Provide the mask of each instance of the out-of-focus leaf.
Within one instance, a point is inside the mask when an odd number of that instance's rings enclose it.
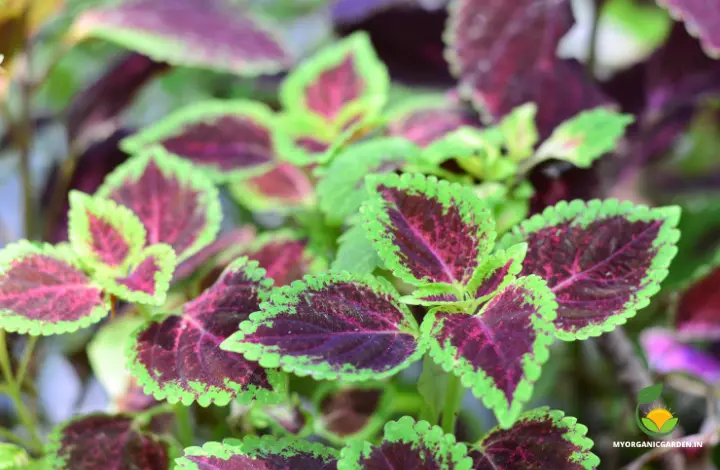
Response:
[[[659,374],[680,373],[693,376],[714,384],[720,382],[720,359],[714,355],[690,344],[686,344],[678,340],[676,333],[660,328],[652,328],[642,332],[640,339],[640,343],[646,355],[649,367]]]
[[[716,2],[703,0],[658,0],[658,3],[666,7],[675,18],[684,22],[686,27],[691,34],[698,37],[702,43],[707,54],[714,58],[720,58],[720,9]]]

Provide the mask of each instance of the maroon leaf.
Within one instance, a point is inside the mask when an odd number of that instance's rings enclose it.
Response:
[[[162,470],[170,468],[170,459],[173,452],[167,441],[142,429],[131,415],[98,415],[85,416],[70,422],[55,431],[50,439],[49,455],[52,455],[53,468],[64,468],[76,470],[96,470],[102,468],[121,468],[143,470]]]
[[[578,63],[557,59],[556,50],[560,40],[573,24],[569,0],[520,0],[513,2],[502,0],[458,0],[452,5],[449,26],[449,53],[453,70],[460,80],[460,91],[474,102],[477,109],[496,121],[517,106],[531,101],[538,105],[537,124],[542,135],[548,135],[557,125],[581,111],[604,104],[606,99],[595,85],[588,80],[586,73]]]
[[[268,211],[272,210],[285,211],[310,203],[314,197],[312,184],[307,175],[299,168],[288,163],[279,163],[267,172],[261,175],[237,182],[230,186],[231,193],[240,203],[255,211]]]
[[[147,82],[168,70],[168,65],[156,62],[142,55],[130,52],[119,59],[98,79],[90,86],[74,97],[68,108],[67,115],[67,129],[69,139],[75,148],[83,149],[93,141],[101,140],[110,135],[116,130],[118,117],[126,109]]]
[[[463,126],[475,126],[479,124],[468,111],[457,104],[433,100],[433,103],[423,104],[414,104],[410,109],[397,111],[395,117],[391,119],[388,128],[389,135],[403,137],[423,147],[443,137],[447,134]]]
[[[155,59],[175,64],[207,68],[247,75],[255,75],[280,71],[289,64],[290,60],[283,46],[266,26],[251,17],[230,0],[128,0],[117,4],[88,9],[77,19],[73,28],[74,37],[97,36],[149,55]],[[171,16],[174,21],[166,21]]]
[[[675,18],[684,22],[689,32],[693,35],[699,37],[707,54],[714,58],[720,58],[720,8],[718,4],[712,0],[658,0],[658,3],[666,7]]]
[[[184,279],[193,274],[196,270],[209,261],[232,247],[241,247],[249,243],[255,237],[255,230],[253,226],[248,225],[234,228],[222,233],[210,244],[178,265],[174,274],[174,281]],[[220,273],[211,282],[216,280]]]
[[[316,401],[317,406],[320,413],[319,422],[322,426],[322,433],[335,442],[342,442],[350,438],[372,438],[376,432],[381,429],[391,411],[391,405],[393,397],[392,389],[387,386],[369,383],[358,386],[339,387],[335,385],[320,389]]]
[[[675,320],[675,326],[678,332],[684,336],[696,339],[715,340],[720,339],[720,290],[717,285],[720,280],[720,268],[714,267],[703,267],[695,277],[695,281],[681,293],[677,302]]]
[[[273,279],[276,287],[287,285],[294,281],[299,280],[306,274],[310,273],[310,266],[313,260],[307,251],[307,239],[298,238],[289,233],[281,233],[260,238],[256,244],[243,254],[250,258],[258,261],[260,266],[266,270],[266,277]]]
[[[270,283],[263,278],[263,271],[256,268],[255,262],[248,264],[246,259],[240,259],[231,265],[214,285],[199,297],[184,306],[181,315],[170,315],[162,321],[150,324],[138,332],[136,341],[131,348],[131,372],[145,388],[145,393],[152,393],[156,399],[166,399],[172,403],[179,401],[187,405],[195,401],[204,406],[213,403],[223,406],[236,397],[244,402],[254,399],[268,399],[279,384],[276,372],[265,370],[256,363],[244,359],[241,355],[221,350],[218,346],[236,330],[239,323],[248,319],[250,314],[258,310],[261,296],[268,290]]]

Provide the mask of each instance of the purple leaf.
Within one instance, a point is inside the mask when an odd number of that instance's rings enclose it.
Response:
[[[693,276],[692,281],[680,294],[676,304],[675,321],[675,328],[683,337],[701,340],[720,340],[720,293],[717,287],[720,280],[720,271],[713,261],[711,265],[701,267]]]
[[[96,470],[100,468],[130,468],[140,470],[164,470],[170,468],[170,460],[173,450],[167,441],[141,428],[131,415],[120,414],[114,415],[97,414],[84,416],[74,420],[57,429],[51,436],[48,452],[54,468],[64,468],[76,470]]]
[[[174,280],[181,280],[186,278],[193,274],[203,265],[213,258],[219,255],[232,247],[244,246],[250,242],[255,236],[255,230],[253,226],[248,225],[233,228],[225,232],[219,234],[217,238],[210,244],[182,262],[176,269],[174,275]]]
[[[396,276],[409,283],[421,286],[426,283],[467,284],[483,258],[492,249],[495,240],[494,223],[490,214],[471,191],[459,185],[416,174],[405,174],[401,176],[391,174],[368,177],[372,197],[361,207],[368,236],[381,257]]]
[[[489,431],[469,454],[473,461],[473,470],[539,470],[543,469],[564,470],[590,470],[597,467],[601,461],[590,451],[594,442],[586,437],[587,428],[581,424],[577,424],[574,418],[564,416],[564,413],[543,407],[522,414],[517,422],[509,430],[497,427]]]
[[[332,384],[318,390],[315,401],[319,413],[318,422],[321,434],[333,442],[341,444],[350,439],[367,439],[372,440],[377,432],[382,428],[391,412],[394,392],[388,385],[370,382],[351,386],[340,386]]]
[[[720,360],[714,355],[689,344],[682,343],[674,332],[661,328],[651,328],[641,332],[640,343],[646,355],[649,367],[654,371],[660,374],[680,373],[694,376],[712,384],[718,383],[720,379]]]
[[[546,136],[559,124],[583,110],[605,104],[606,99],[578,63],[561,60],[556,55],[558,43],[571,27],[573,21],[569,0],[519,0],[513,3],[502,0],[458,0],[451,5],[448,32],[449,43],[447,52],[454,72],[459,78],[461,93],[471,99],[479,111],[496,121],[516,107],[531,101],[538,105],[537,122],[541,135]]]
[[[341,378],[348,381],[359,381],[390,376],[406,367],[423,353],[417,342],[417,329],[414,319],[406,307],[397,301],[397,292],[385,281],[376,280],[370,276],[356,278],[347,273],[333,274],[327,273],[295,282],[291,285],[274,290],[270,300],[261,304],[261,311],[251,315],[249,320],[242,323],[236,333],[222,344],[222,349],[244,353],[247,360],[257,360],[265,367],[281,367],[285,370],[319,379]]]
[[[70,207],[68,229],[70,243],[75,253],[89,266],[111,272],[123,272],[134,257],[138,256],[145,244],[146,236],[145,227],[132,211],[110,200],[91,196],[74,190],[69,193]]]
[[[261,173],[267,170],[274,158],[275,152],[271,136],[274,119],[271,109],[262,103],[249,101],[205,101],[185,107],[139,133],[124,140],[121,144],[122,148],[130,153],[136,153],[149,146],[159,144],[172,154],[191,161],[216,181],[221,182],[236,179],[241,176]]]
[[[583,339],[610,331],[624,323],[649,303],[649,298],[659,290],[659,284],[667,276],[667,267],[677,251],[679,208],[675,207],[650,209],[645,206],[635,206],[631,203],[609,199],[605,201],[594,200],[586,203],[582,201],[562,202],[527,220],[504,237],[499,246],[505,247],[525,240],[529,246],[521,275],[536,274],[545,279],[555,295],[559,305],[555,322],[557,336],[564,340]]]
[[[302,279],[305,274],[309,274],[314,260],[311,254],[307,249],[307,240],[299,238],[288,232],[279,232],[277,233],[270,233],[265,236],[261,236],[250,249],[242,253],[249,258],[258,261],[260,266],[266,271],[266,277],[274,280],[274,286],[278,287],[288,285],[294,281]]]
[[[5,246],[0,253],[0,326],[7,331],[35,335],[49,335],[71,332],[88,326],[101,320],[110,311],[110,305],[103,296],[101,288],[91,281],[81,269],[79,262],[68,249],[46,245],[39,246],[26,241],[22,241]]]
[[[105,278],[97,275],[98,282],[102,285],[105,290],[123,300],[138,304],[164,305],[166,298],[166,294],[169,288],[177,262],[176,254],[168,244],[155,244],[143,250],[131,264],[127,274],[110,278]]]
[[[232,183],[230,187],[231,193],[238,202],[254,211],[288,211],[294,208],[310,204],[314,199],[313,186],[308,177],[302,169],[288,163],[279,163],[262,175],[252,177],[248,179]]]
[[[236,3],[226,0],[128,0],[117,4],[88,9],[76,20],[71,33],[74,38],[81,39],[89,36],[102,38],[147,55],[154,59],[172,64],[212,69],[246,75],[271,74],[282,70],[290,65],[290,59],[284,47],[269,28],[238,7]],[[170,16],[174,21],[166,21]]]
[[[208,178],[194,170],[192,164],[167,154],[162,149],[153,148],[134,157],[111,173],[97,192],[97,196],[111,199],[133,211],[142,222],[147,232],[147,244],[168,243],[174,250],[180,263],[212,242],[218,232],[222,215],[217,188]]]
[[[465,109],[458,103],[453,103],[445,98],[432,97],[425,100],[414,98],[409,105],[396,109],[389,118],[388,135],[403,137],[424,148],[433,142],[442,138],[451,132],[465,126],[479,126],[479,122]]]
[[[338,468],[342,470],[367,469],[377,470],[418,469],[438,470],[443,469],[468,469],[472,466],[470,459],[467,455],[467,449],[464,444],[456,443],[455,437],[450,434],[444,434],[441,428],[434,426],[425,421],[416,422],[411,418],[406,416],[397,421],[392,421],[386,424],[384,432],[383,440],[376,445],[360,440],[354,440],[342,450]]]
[[[429,344],[431,357],[446,370],[461,377],[462,383],[478,397],[482,399],[485,406],[494,410],[499,423],[504,427],[510,426],[521,412],[524,404],[530,399],[534,383],[539,378],[542,364],[549,358],[548,348],[552,341],[552,321],[555,317],[556,306],[551,292],[540,278],[533,276],[518,279],[508,285],[487,303],[471,314],[444,311],[441,307],[433,310],[424,320],[422,327],[423,336]]]
[[[337,470],[337,454],[335,450],[317,443],[313,443],[296,439],[284,438],[278,439],[272,436],[267,435],[260,438],[254,436],[246,437],[242,441],[234,439],[226,439],[222,444],[217,442],[208,442],[202,447],[192,447],[186,448],[184,457],[176,460],[178,470],[239,470],[243,469],[282,470],[296,469],[301,470]]]
[[[701,0],[658,0],[658,4],[662,5],[667,8],[673,17],[684,22],[687,29],[692,35],[698,37],[703,45],[704,49],[708,55],[716,59],[720,58],[720,9],[717,3],[713,1]]]
[[[134,53],[129,53],[122,56],[111,66],[92,84],[74,97],[67,110],[67,127],[68,137],[74,148],[84,149],[92,142],[102,140],[116,130],[121,113],[128,107],[147,82],[170,69],[167,64],[156,62],[140,54]]]
[[[348,120],[355,117],[359,107],[364,108],[361,119],[374,115],[380,111],[385,104],[389,87],[389,77],[384,66],[377,57],[366,33],[356,33],[323,49],[292,72],[283,83],[279,97],[284,108],[292,113],[301,112],[308,112],[328,123],[347,124]]]
[[[255,399],[266,401],[271,400],[282,381],[277,372],[264,370],[259,364],[244,359],[241,355],[221,350],[218,346],[236,330],[238,323],[248,319],[250,314],[258,310],[261,298],[268,292],[271,283],[264,279],[264,271],[254,262],[248,263],[246,258],[241,258],[228,267],[218,281],[199,297],[184,306],[181,314],[169,316],[162,321],[151,323],[137,332],[137,338],[130,348],[130,371],[144,387],[145,392],[160,400],[165,399],[172,403],[181,402],[187,406],[195,401],[204,407],[212,403],[223,406],[235,398],[247,403]]]

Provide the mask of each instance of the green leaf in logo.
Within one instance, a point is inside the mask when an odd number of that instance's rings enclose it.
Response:
[[[677,425],[678,422],[678,418],[671,418],[663,424],[662,428],[660,430],[661,433],[668,433],[672,431]]]
[[[645,388],[641,390],[638,394],[637,399],[639,404],[646,404],[651,403],[660,398],[663,388],[662,384],[657,384]]]
[[[656,424],[651,420],[647,418],[642,418],[641,420],[646,429],[653,432],[659,432],[659,430]]]

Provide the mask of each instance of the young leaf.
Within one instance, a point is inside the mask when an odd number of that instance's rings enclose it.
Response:
[[[658,0],[658,4],[664,6],[671,14],[676,19],[683,21],[688,31],[694,36],[698,37],[706,53],[711,57],[715,59],[720,58],[720,11],[716,5],[704,2],[704,0]]]
[[[720,292],[717,288],[720,277],[720,252],[718,252],[709,264],[698,268],[678,297],[675,307],[675,329],[686,338],[712,341],[720,338]]]
[[[283,82],[280,93],[280,100],[285,109],[294,113],[308,112],[320,117],[328,123],[347,122],[350,118],[357,119],[357,113],[348,113],[349,106],[362,102],[361,120],[376,115],[385,104],[389,88],[389,75],[384,65],[377,57],[367,34],[359,31],[341,41],[327,47],[295,69]]]
[[[484,256],[490,252],[495,242],[494,222],[489,212],[470,190],[459,185],[416,174],[390,175],[368,177],[368,185],[372,196],[361,208],[368,237],[373,243],[381,258],[396,276],[411,284],[442,283],[464,286],[471,278]]]
[[[438,426],[432,426],[426,421],[415,422],[412,418],[406,416],[397,421],[391,421],[385,425],[383,440],[377,445],[358,440],[351,443],[342,450],[337,470],[360,470],[367,469],[382,470],[405,469],[438,469],[471,470],[473,461],[467,456],[467,448],[463,443],[457,443],[453,435],[444,433]]]
[[[667,268],[677,251],[675,245],[680,235],[676,228],[679,217],[679,208],[669,207],[652,209],[610,199],[604,200],[562,202],[527,220],[502,239],[500,248],[524,241],[528,243],[528,253],[524,260],[521,275],[536,274],[544,278],[554,293],[559,306],[555,324],[557,337],[568,341],[600,335],[624,323],[649,303],[649,298],[659,290],[659,284],[667,274]]]
[[[254,436],[246,437],[241,441],[233,439],[226,439],[223,443],[209,442],[202,447],[192,447],[186,448],[184,457],[176,459],[178,470],[229,470],[248,469],[281,470],[289,469],[324,470],[333,470],[337,468],[337,453],[334,449],[326,447],[320,444],[289,438],[276,439],[272,436],[266,435],[261,438]]]
[[[176,452],[169,442],[137,425],[132,415],[120,414],[116,415],[94,414],[77,418],[57,428],[49,438],[50,442],[48,450],[52,463],[51,468],[81,470],[96,470],[100,468],[127,468],[169,470],[171,459]]]
[[[320,163],[325,163],[327,151],[342,129],[342,125],[337,126],[329,124],[319,116],[305,113],[304,114],[282,113],[277,116],[277,120],[273,135],[273,143],[277,150],[277,154],[280,159],[299,166],[308,166]]]
[[[417,390],[424,400],[425,406],[420,415],[425,416],[431,421],[436,421],[440,415],[445,403],[447,391],[447,380],[438,380],[439,377],[443,377],[445,374],[441,367],[433,361],[429,354],[423,357],[422,370],[417,382]]]
[[[310,205],[314,200],[313,185],[303,170],[293,165],[286,163],[278,163],[265,173],[260,175],[232,183],[229,187],[232,196],[241,204],[253,211],[278,211],[282,212],[291,210],[295,208]]]
[[[585,436],[587,429],[584,425],[578,424],[575,418],[564,416],[563,412],[543,407],[522,414],[514,425],[508,429],[497,427],[489,431],[469,454],[473,461],[474,470],[521,469],[590,470],[597,468],[600,462],[597,456],[590,452],[594,442]]]
[[[536,276],[516,279],[472,315],[444,311],[440,308],[432,310],[425,318],[421,327],[424,342],[429,344],[430,354],[445,370],[461,377],[462,383],[483,401],[484,405],[494,411],[500,425],[507,428],[518,418],[524,404],[531,398],[534,383],[540,376],[541,366],[549,357],[548,347],[552,342],[552,321],[555,317],[555,304],[552,293],[542,280]]]
[[[364,182],[365,175],[394,172],[402,167],[404,163],[418,160],[420,155],[420,149],[406,140],[398,138],[378,138],[366,142],[362,142],[352,146],[334,158],[317,187],[317,194],[321,210],[336,220],[341,221],[358,212],[360,205],[368,196]]]
[[[17,470],[25,468],[30,464],[30,460],[26,451],[22,448],[16,445],[7,443],[0,443],[0,470]]]
[[[121,147],[129,153],[136,153],[151,145],[160,145],[171,154],[191,161],[217,182],[231,181],[243,176],[262,173],[268,169],[274,159],[275,151],[272,141],[274,118],[271,110],[264,103],[249,101],[206,101],[190,105],[177,111],[150,127],[122,141]]]
[[[502,121],[499,126],[502,133],[504,143],[507,148],[509,158],[515,162],[519,162],[532,156],[536,145],[540,137],[537,130],[535,122],[535,117],[537,113],[537,105],[533,103],[527,103],[513,109]]]
[[[465,126],[477,126],[478,122],[472,118],[470,113],[459,104],[450,102],[446,97],[429,97],[424,99],[414,97],[409,103],[390,111],[388,118],[388,135],[402,137],[423,148],[442,138],[449,133]]]
[[[270,401],[275,393],[283,384],[278,372],[265,370],[256,363],[244,359],[241,355],[221,350],[218,346],[236,330],[237,324],[259,309],[260,301],[272,284],[264,278],[264,270],[257,268],[257,262],[247,262],[247,258],[241,258],[228,267],[217,282],[196,299],[186,304],[179,315],[170,315],[163,320],[151,323],[140,329],[129,347],[130,369],[132,374],[144,388],[145,392],[160,400],[165,399],[172,403],[181,402],[187,406],[195,401],[204,406],[214,403],[223,406],[235,398],[247,403],[253,400]]]
[[[529,102],[536,103],[538,108],[537,125],[541,136],[546,136],[561,122],[573,116],[582,110],[603,104],[606,99],[579,64],[559,59],[556,53],[559,42],[574,23],[568,0],[522,0],[511,2],[503,0],[454,0],[450,5],[450,18],[446,35],[448,42],[446,54],[449,58],[452,70],[460,79],[460,93],[471,99],[478,110],[494,120],[498,120],[516,107]]]
[[[602,107],[583,112],[558,126],[553,133],[538,149],[534,158],[540,161],[547,159],[558,159],[568,161],[581,168],[589,168],[595,160],[616,147],[625,130],[634,120],[633,116],[628,114],[622,114]]]
[[[212,242],[219,231],[222,215],[218,191],[214,184],[204,175],[196,171],[190,163],[168,154],[161,148],[154,147],[133,157],[110,174],[96,193],[96,196],[111,199],[133,211],[142,222],[147,232],[147,244],[168,243],[176,253],[178,262],[182,262]]]
[[[276,73],[287,67],[291,61],[288,54],[274,33],[261,21],[252,17],[231,0],[184,0],[181,11],[173,0],[126,0],[89,9],[77,18],[70,33],[73,38],[98,37],[147,55],[156,60],[178,65],[205,68],[236,73],[247,76]],[[176,21],[164,21],[169,17],[175,17]]]
[[[124,272],[132,259],[137,257],[145,245],[146,237],[145,227],[132,211],[109,200],[88,195],[78,191],[72,190],[69,195],[70,207],[68,226],[68,237],[73,250],[84,263],[93,268],[113,272]]]
[[[159,306],[164,304],[177,262],[176,255],[172,247],[164,243],[149,246],[144,250],[132,261],[127,275],[115,277],[107,277],[96,276],[98,282],[108,292],[123,300],[134,303],[155,305]]]
[[[356,217],[349,221],[350,228],[338,238],[338,248],[335,257],[331,266],[332,271],[337,272],[347,271],[354,274],[361,275],[372,274],[374,270],[382,265],[382,262],[378,256],[376,251],[368,237],[362,223],[361,219]]]
[[[50,335],[72,332],[100,321],[110,311],[110,306],[101,289],[81,270],[79,262],[69,249],[51,246],[47,244],[37,245],[27,241],[22,241],[5,246],[0,252],[0,327],[9,332],[36,335]]]
[[[306,276],[304,281],[296,281],[291,285],[274,290],[270,300],[261,304],[261,311],[251,315],[249,320],[240,324],[238,331],[221,345],[222,349],[243,353],[248,360],[259,361],[263,367],[281,367],[286,371],[321,379],[342,379],[348,381],[360,381],[391,376],[419,358],[423,351],[417,344],[418,331],[414,319],[406,307],[397,302],[397,293],[388,282],[375,279],[371,276],[355,277],[347,273]]]

